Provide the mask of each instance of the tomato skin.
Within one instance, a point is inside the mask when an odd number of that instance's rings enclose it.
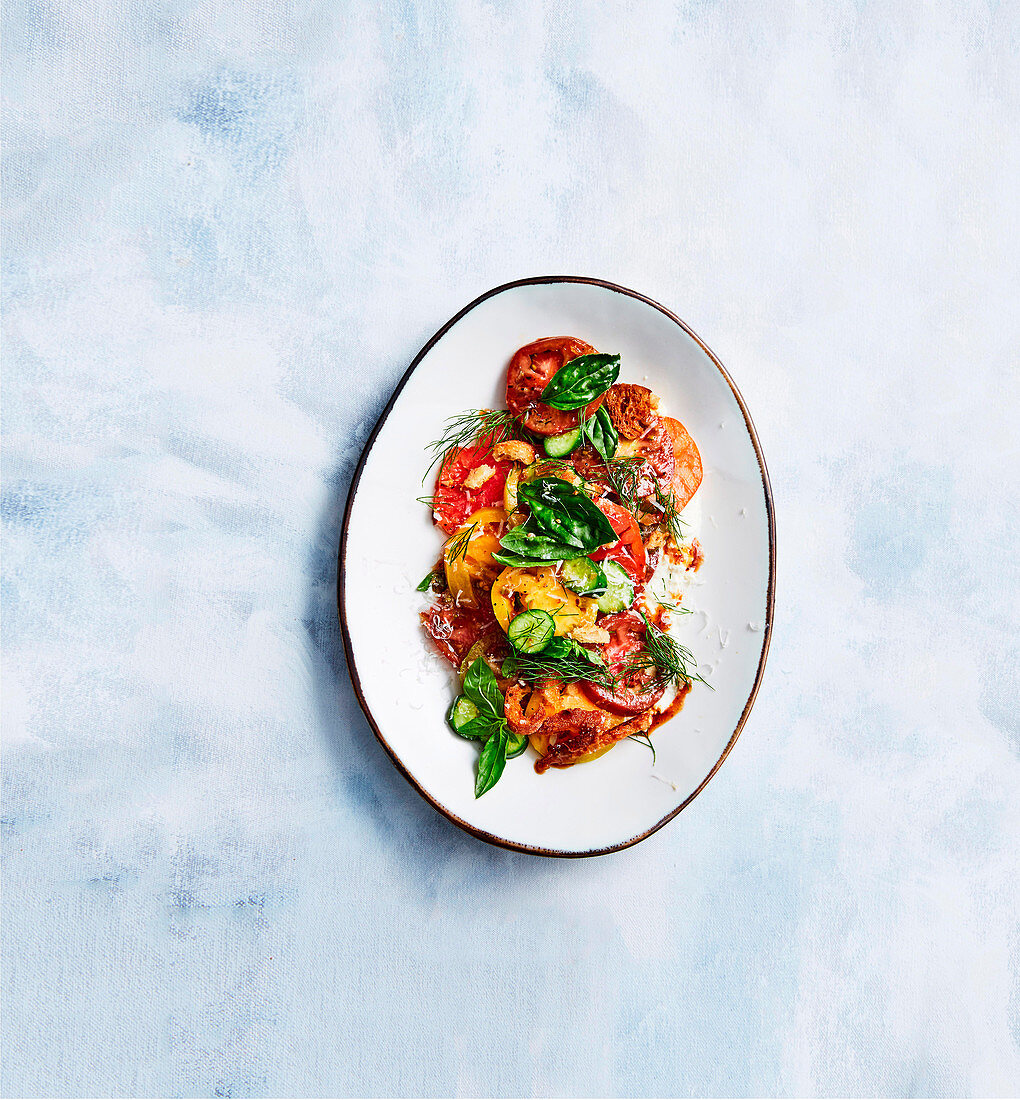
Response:
[[[494,461],[490,446],[480,444],[469,447],[451,450],[440,467],[433,499],[434,522],[447,534],[453,534],[478,509],[502,506],[504,485],[513,463],[509,461]],[[494,471],[480,487],[470,489],[463,484],[471,471],[481,466],[490,466]]]
[[[647,668],[623,677],[613,689],[583,680],[580,685],[590,699],[599,706],[618,714],[638,714],[648,709],[661,698],[665,690],[664,685],[657,683],[654,668]],[[628,660],[644,648],[646,628],[641,616],[632,610],[605,616],[597,624],[610,632],[610,641],[601,647],[601,653],[611,673],[619,674]]]
[[[617,542],[600,548],[589,555],[593,561],[601,561],[607,558],[614,560],[624,568],[636,583],[644,582],[646,569],[646,555],[638,524],[633,515],[621,506],[607,500],[603,499],[595,502],[602,512],[606,515],[619,538]]]
[[[506,402],[508,409],[519,418],[529,431],[545,436],[557,435],[572,430],[579,422],[580,410],[557,410],[540,401],[541,394],[556,372],[570,360],[579,356],[595,353],[595,349],[585,342],[573,337],[543,338],[519,349],[512,358],[507,371]],[[603,393],[584,409],[586,417],[592,416],[605,399]]]

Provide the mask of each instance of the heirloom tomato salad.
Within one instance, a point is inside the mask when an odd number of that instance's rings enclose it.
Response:
[[[649,732],[679,709],[697,676],[694,656],[669,633],[674,617],[687,611],[670,582],[702,563],[698,540],[689,537],[681,513],[702,483],[700,451],[682,423],[666,415],[656,394],[644,386],[618,381],[621,356],[601,353],[580,339],[555,336],[530,343],[513,354],[506,375],[506,410],[471,410],[452,417],[433,448],[436,483],[430,503],[435,524],[447,536],[437,563],[417,588],[431,597],[420,621],[438,651],[463,676],[462,693],[452,702],[447,719],[454,734],[480,743],[475,797],[494,787],[508,761],[532,749],[538,773],[593,761],[627,738],[637,738],[653,750]]]

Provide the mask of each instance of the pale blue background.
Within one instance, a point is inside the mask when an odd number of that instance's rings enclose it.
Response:
[[[8,1094],[226,1096],[294,1095],[1009,1094],[1020,1090],[1017,975],[1018,728],[1017,172],[1017,5],[980,2],[716,3],[311,3],[304,0],[7,0],[4,440],[4,1091]],[[676,823],[634,850],[594,861],[544,861],[480,846],[427,808],[388,764],[353,700],[339,647],[333,595],[339,514],[356,456],[395,382],[424,340],[465,302],[499,282],[546,271],[591,274],[628,284],[676,309],[729,365],[756,418],[775,487],[780,553],[776,632],[759,702],[729,762]]]

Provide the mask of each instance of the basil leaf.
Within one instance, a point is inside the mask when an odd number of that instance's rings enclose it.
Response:
[[[435,570],[428,573],[416,587],[416,592],[427,592],[431,587],[433,581],[437,574]]]
[[[502,720],[504,713],[504,699],[493,672],[484,658],[479,657],[469,667],[464,680],[464,693],[479,709],[482,715],[491,714]]]
[[[545,534],[587,553],[605,544],[617,541],[617,536],[606,516],[587,496],[566,482],[556,478],[538,478],[527,483],[519,489],[519,498],[528,505],[535,523]]]
[[[614,458],[619,442],[619,436],[608,411],[604,406],[600,406],[593,416],[583,422],[582,427],[584,434],[605,462],[609,462]]]
[[[498,731],[492,734],[485,743],[480,753],[475,788],[475,798],[480,797],[495,786],[502,774],[505,766],[508,743],[508,730],[504,723]]]
[[[540,400],[553,408],[561,410],[573,410],[585,406],[607,390],[616,380],[620,371],[620,355],[590,354],[573,358],[557,371],[543,391]]]
[[[486,742],[503,725],[502,721],[488,714],[480,714],[456,731],[458,735],[466,739],[471,739]]]
[[[578,556],[575,548],[559,540],[535,533],[527,529],[527,524],[510,530],[501,538],[500,543],[502,549],[517,556],[548,561],[567,560]]]
[[[560,659],[575,658],[599,667],[605,667],[605,663],[597,653],[586,649],[573,639],[561,637],[555,637],[547,645],[542,652],[542,658]]]
[[[545,567],[553,563],[546,559],[529,558],[510,553],[501,553],[497,551],[492,554],[493,560],[505,566],[519,569]],[[576,555],[576,549],[572,553]]]

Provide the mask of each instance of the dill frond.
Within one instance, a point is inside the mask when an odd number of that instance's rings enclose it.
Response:
[[[618,672],[623,677],[649,670],[653,671],[657,682],[664,687],[671,685],[690,684],[696,681],[707,684],[700,675],[693,671],[697,666],[697,660],[687,648],[649,621],[646,615],[639,611],[646,626],[645,648],[629,658]]]
[[[568,683],[586,680],[609,687],[612,680],[600,658],[584,649],[570,639],[556,638],[545,649],[535,654],[514,653],[505,660],[502,669],[504,676],[513,677],[532,684],[547,680],[557,680]]]
[[[457,533],[449,542],[447,548],[448,554],[451,559],[463,558],[466,554],[467,549],[471,539],[478,525],[474,523]]]
[[[656,750],[648,734],[634,734],[628,735],[627,739],[633,740],[640,744],[644,745],[652,751],[652,763],[654,768],[656,760]]]
[[[446,422],[442,436],[427,445],[426,450],[432,457],[422,479],[423,484],[434,467],[445,460],[452,450],[470,446],[482,437],[491,437],[492,446],[520,436],[520,425],[514,416],[506,410],[468,410],[452,417]]]

